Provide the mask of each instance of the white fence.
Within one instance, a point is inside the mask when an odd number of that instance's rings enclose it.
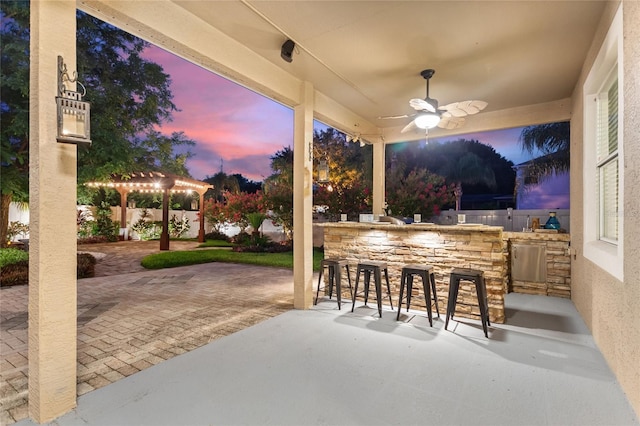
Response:
[[[540,226],[543,227],[549,217],[549,212],[554,211],[562,229],[570,233],[570,209],[546,210],[539,209],[523,210],[515,210],[502,209],[500,210],[461,210],[459,211],[449,210],[441,212],[440,216],[435,219],[439,224],[457,224],[458,214],[464,214],[466,223],[477,223],[495,226],[502,226],[505,231],[520,232],[527,227],[527,222],[529,218],[529,226],[534,218],[538,218],[540,222]]]
[[[444,211],[437,217],[432,219],[440,224],[457,224],[457,214],[464,214],[466,223],[478,223],[495,226],[503,226],[505,231],[522,231],[534,218],[538,218],[542,227],[549,217],[550,210],[537,209],[533,210],[513,210],[503,209],[501,210],[464,210],[458,211],[450,210]],[[177,218],[188,217],[190,228],[185,237],[194,239],[198,236],[199,226],[198,211],[169,210],[169,219],[175,214]],[[9,211],[9,223],[16,221],[25,224],[29,223],[29,209],[21,209],[17,203],[11,203]],[[280,241],[285,238],[282,228],[273,224],[270,220],[266,220],[260,230],[275,241]],[[127,234],[136,240],[137,236],[130,227],[141,217],[142,208],[127,208]],[[554,210],[562,228],[570,233],[570,209],[565,209]],[[239,233],[242,229],[232,224],[228,224],[222,228],[222,232],[231,237]],[[150,220],[157,221],[162,221],[162,209],[146,209],[150,214]],[[120,222],[120,206],[112,207],[112,219],[118,223]],[[30,237],[28,234],[14,237],[14,241]],[[209,224],[205,222],[205,233],[210,232],[212,228]],[[87,206],[79,206],[79,208],[86,208],[95,209],[95,207]],[[319,245],[321,239],[318,235]]]

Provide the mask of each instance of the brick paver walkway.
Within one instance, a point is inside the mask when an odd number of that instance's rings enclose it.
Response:
[[[104,245],[79,246],[80,251],[100,252],[107,254],[96,266],[96,278],[78,280],[78,395],[82,395],[170,358],[194,349],[220,338],[292,309],[293,281],[292,271],[282,269],[218,263],[152,271],[145,271],[139,264],[140,259],[148,253],[158,251],[158,242],[124,242]],[[0,424],[10,424],[28,416],[27,371],[27,309],[28,289],[26,285],[0,289],[0,404]],[[197,244],[171,241],[171,250],[195,248]]]

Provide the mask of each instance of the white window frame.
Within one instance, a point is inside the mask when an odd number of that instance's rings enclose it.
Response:
[[[583,202],[584,236],[583,251],[585,257],[621,281],[623,281],[624,225],[623,217],[624,193],[623,118],[624,114],[623,101],[623,30],[622,7],[619,7],[596,59],[583,86],[584,112],[583,130],[584,134],[583,180]],[[601,238],[602,213],[600,207],[598,180],[598,166],[603,163],[597,159],[597,132],[598,114],[596,101],[599,95],[613,80],[612,72],[617,72],[618,88],[618,147],[617,151],[618,167],[618,190],[617,213],[618,224],[617,241]]]

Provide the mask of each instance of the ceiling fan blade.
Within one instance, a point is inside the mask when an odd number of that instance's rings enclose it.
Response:
[[[411,122],[404,127],[401,131],[401,133],[404,133],[417,129],[417,127],[415,124],[415,120],[412,120]]]
[[[488,105],[487,102],[474,100],[469,100],[467,101],[456,102],[440,107],[439,109],[449,112],[452,116],[457,117],[463,117],[467,115],[472,115],[477,113],[484,109]]]
[[[417,114],[413,114],[407,115],[409,114],[405,114],[401,115],[385,116],[380,116],[376,118],[379,119],[394,119],[407,118],[415,116]]]
[[[424,111],[422,110],[436,113],[434,106],[430,104],[430,103],[423,99],[414,98],[409,101],[410,106],[416,110],[419,111]]]
[[[449,130],[456,129],[460,127],[464,124],[465,120],[466,119],[458,117],[452,116],[448,116],[448,114],[443,114],[440,121],[437,126],[441,128]]]

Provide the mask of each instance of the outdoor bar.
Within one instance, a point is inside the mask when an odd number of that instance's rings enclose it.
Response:
[[[495,323],[505,323],[504,295],[509,291],[570,297],[570,271],[569,234],[526,232],[503,232],[503,227],[478,224],[441,225],[428,223],[394,224],[387,222],[335,222],[323,224],[325,258],[347,258],[353,275],[359,261],[383,261],[387,263],[394,307],[398,300],[401,270],[405,264],[427,264],[434,268],[439,309],[443,319],[447,304],[450,272],[455,268],[470,268],[483,271],[486,284],[490,322]],[[544,256],[539,260],[545,273],[531,278],[511,277],[512,247],[513,242],[530,244],[543,250]],[[464,281],[460,288],[455,316],[478,318],[480,313],[474,286]],[[421,287],[418,282],[414,287],[414,292],[420,287],[419,294],[414,293],[411,304],[418,310],[425,310]],[[349,298],[348,288],[343,287],[343,297]]]

